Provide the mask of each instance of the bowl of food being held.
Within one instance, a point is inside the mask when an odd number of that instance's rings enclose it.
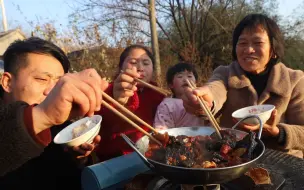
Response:
[[[94,138],[99,134],[101,121],[102,121],[102,117],[99,115],[95,115],[91,117],[86,117],[79,120],[73,123],[66,127],[57,134],[54,139],[54,143],[69,147],[78,146],[84,143],[92,143]]]
[[[268,104],[264,104],[262,105],[256,105],[243,108],[239,109],[232,113],[232,117],[238,121],[245,117],[254,115],[259,116],[259,117],[264,125],[271,116],[272,111],[276,108],[274,107],[276,106]],[[250,118],[246,119],[242,122],[245,124],[254,126],[259,124],[259,121],[255,118]]]

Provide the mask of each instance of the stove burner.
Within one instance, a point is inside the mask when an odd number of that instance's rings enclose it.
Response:
[[[209,185],[206,187],[198,185],[183,185],[174,183],[160,176],[155,178],[151,181],[150,182],[147,188],[147,190],[234,190],[255,189],[267,189],[276,190],[281,189],[284,184],[285,180],[282,174],[276,172],[271,170],[270,175],[272,183],[272,184],[259,185],[255,185],[253,180],[249,177],[245,175],[243,175],[240,177],[234,180],[218,185],[217,184],[213,185]]]
[[[221,188],[219,184],[212,184],[208,185],[181,185],[182,190],[221,190]]]
[[[151,181],[149,184],[147,189],[150,190],[225,190],[227,189],[218,184],[202,185],[188,185],[182,184],[184,185],[179,184],[175,184],[166,179],[161,177],[162,178],[157,178]]]

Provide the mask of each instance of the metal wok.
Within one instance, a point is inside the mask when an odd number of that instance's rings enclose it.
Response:
[[[230,181],[239,177],[243,174],[259,160],[265,151],[265,147],[263,143],[260,139],[262,131],[262,124],[260,118],[257,116],[250,116],[258,119],[260,123],[260,129],[256,137],[257,145],[253,153],[253,159],[251,161],[238,165],[228,167],[220,168],[191,168],[172,166],[149,159],[144,156],[149,144],[149,138],[145,136],[138,140],[136,144],[129,139],[126,135],[122,134],[121,135],[128,144],[135,150],[145,163],[151,170],[173,182],[179,184],[203,185],[206,184],[219,184],[224,183]],[[183,127],[179,128],[173,128],[161,131],[159,132],[168,132],[171,136],[185,135],[189,136],[206,135],[211,135],[215,130],[211,127]],[[234,129],[238,124],[249,117],[241,119],[232,129],[224,128],[222,130],[233,130],[236,134],[238,138],[242,138],[248,133]]]

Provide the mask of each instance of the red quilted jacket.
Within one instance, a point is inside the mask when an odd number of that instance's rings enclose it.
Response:
[[[126,134],[129,138],[135,142],[144,135],[132,126],[120,118],[111,111],[104,107],[98,112],[94,114],[102,115],[102,120],[100,133],[101,137],[101,142],[96,148],[97,155],[101,161],[107,160],[112,158],[133,152],[132,148],[120,137],[120,133]],[[139,92],[135,93],[133,97],[129,98],[128,103],[124,106],[136,115],[146,122],[151,125],[153,124],[155,114],[158,106],[162,100],[163,100],[164,96],[148,88],[143,88],[139,94]],[[105,92],[113,98],[113,85],[111,83]],[[140,125],[144,130],[149,131],[147,127]]]

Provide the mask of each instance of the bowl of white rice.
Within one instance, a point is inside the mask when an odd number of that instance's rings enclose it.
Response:
[[[69,125],[62,130],[56,135],[54,139],[54,143],[69,147],[78,146],[84,143],[92,143],[93,139],[99,134],[101,121],[102,121],[102,117],[99,115],[95,115],[91,117],[86,117],[79,120]]]

